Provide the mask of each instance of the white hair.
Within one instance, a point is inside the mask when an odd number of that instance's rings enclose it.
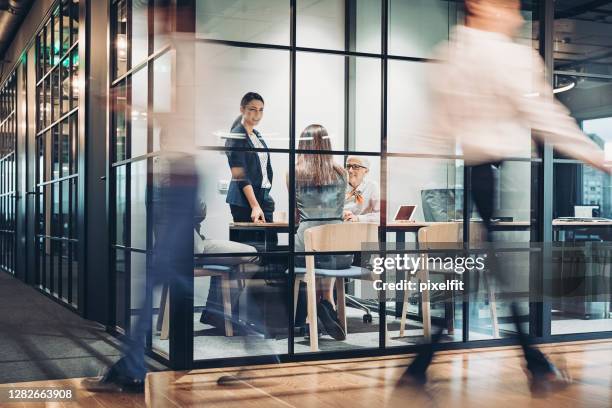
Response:
[[[346,161],[347,163],[351,160],[356,160],[360,161],[362,165],[368,169],[370,168],[370,162],[368,158],[367,157],[359,156],[348,156]]]

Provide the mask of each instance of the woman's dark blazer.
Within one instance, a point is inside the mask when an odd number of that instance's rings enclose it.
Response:
[[[243,188],[248,185],[252,186],[256,197],[261,206],[264,196],[264,191],[261,187],[263,176],[257,151],[246,151],[227,151],[226,154],[230,168],[242,168],[244,176],[238,179],[232,178],[226,199],[227,204],[250,208],[250,206],[243,192]],[[255,148],[248,135],[243,125],[240,124],[231,130],[232,136],[244,135],[244,138],[231,138],[226,141],[225,146],[232,148],[238,148],[242,149]],[[273,176],[273,172],[269,153],[265,153],[268,155],[267,168],[268,179],[272,184]],[[267,145],[259,133],[254,129],[254,134],[258,137],[263,146],[267,149]]]

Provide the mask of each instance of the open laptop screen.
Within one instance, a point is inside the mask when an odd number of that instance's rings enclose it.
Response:
[[[412,220],[413,217],[416,209],[416,205],[401,205],[398,209],[394,220],[397,221],[408,221]]]

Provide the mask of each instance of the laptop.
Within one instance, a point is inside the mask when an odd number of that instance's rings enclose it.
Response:
[[[400,205],[396,213],[394,220],[396,222],[409,222],[413,221],[413,218],[416,211],[417,206],[415,205]]]

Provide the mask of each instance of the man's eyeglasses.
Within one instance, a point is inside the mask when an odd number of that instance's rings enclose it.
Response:
[[[361,165],[355,164],[347,164],[346,167],[347,170],[351,170],[367,169],[367,167]]]

